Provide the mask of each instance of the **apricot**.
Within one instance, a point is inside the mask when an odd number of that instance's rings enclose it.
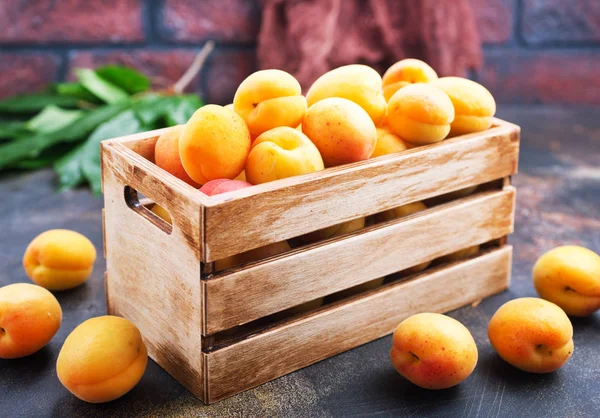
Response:
[[[196,188],[200,186],[191,179],[183,167],[179,153],[179,139],[184,127],[183,125],[178,125],[170,128],[160,135],[155,146],[155,163],[161,168],[190,185]]]
[[[458,321],[445,315],[434,313],[421,313],[410,317],[400,323],[394,332],[390,355],[392,363],[398,373],[414,384],[426,389],[444,389],[457,385],[466,379],[472,372],[477,364],[478,352],[474,339],[468,329]]]
[[[408,58],[397,62],[390,67],[383,75],[383,95],[388,102],[393,94],[401,88],[414,83],[428,83],[438,78],[437,72],[426,63],[420,60]]]
[[[239,86],[235,94],[233,103],[235,111],[244,119],[252,136],[257,136],[275,127],[284,126],[295,128],[301,123],[307,108],[306,98],[302,96],[301,87],[297,80],[290,74],[284,71],[274,69],[258,71],[247,77]]]
[[[166,209],[161,206],[157,204],[154,204],[151,209],[151,213],[152,212],[161,218],[165,221],[170,224],[172,224],[172,219],[169,213]]]
[[[0,358],[5,359],[19,358],[35,353],[49,343],[60,327],[62,320],[62,311],[59,303],[51,292],[40,286],[26,283],[19,283],[0,287]]]
[[[327,300],[335,301],[339,300],[380,287],[384,283],[385,277],[381,277],[376,279],[363,283],[341,291],[329,296]]]
[[[245,188],[252,186],[253,185],[245,181],[238,180],[220,179],[215,179],[207,183],[200,188],[200,191],[210,196],[233,191]]]
[[[234,180],[247,181],[245,171],[244,169],[237,177],[232,180]]]
[[[480,246],[478,245],[474,245],[443,256],[438,259],[441,262],[451,262],[456,261],[470,257],[477,254],[479,252]]]
[[[424,145],[441,141],[447,136],[450,130],[450,125],[454,119],[454,108],[451,100],[443,90],[431,84],[423,84],[419,83],[409,85],[399,90],[389,99],[387,119],[388,124],[393,131],[405,141],[418,145]]]
[[[375,220],[378,222],[390,221],[396,219],[408,216],[413,214],[427,209],[427,207],[424,203],[420,201],[416,201],[397,207],[382,212],[375,215]]]
[[[221,184],[230,181],[230,179],[215,179],[208,182],[202,186],[199,190],[203,193],[210,196],[215,188]]]
[[[33,239],[26,249],[23,259],[23,265],[27,274],[33,282],[50,290],[64,290],[73,288],[85,282],[92,272],[96,256],[96,251],[94,246],[88,238],[75,231],[60,229],[46,231]]]
[[[573,339],[573,328],[569,319],[563,310],[556,305],[543,299],[527,297],[511,300],[500,307],[490,320],[488,327],[488,337],[493,347],[502,358],[513,366],[525,371],[535,373],[544,373],[551,372],[559,368],[571,357],[574,348]]]
[[[537,261],[533,269],[533,282],[537,292],[541,297],[556,304],[564,310],[567,314],[575,316],[587,316],[600,309],[600,256],[594,252],[584,247],[570,245],[555,248],[542,255]]]
[[[325,298],[321,297],[323,298],[318,298],[301,304],[285,310],[285,311],[281,312],[281,316],[297,315],[303,313],[316,309],[322,306],[324,302]]]
[[[349,100],[341,98],[328,98],[320,101],[310,107],[307,112],[302,127],[304,134],[315,144],[323,159],[325,166],[329,167],[369,159],[375,150],[377,139],[377,134],[375,126],[367,113],[357,104]]]
[[[179,140],[179,152],[184,169],[197,184],[204,184],[211,180],[222,178],[232,179],[238,176],[243,169],[251,146],[250,134],[244,120],[234,112],[217,105],[205,105],[195,112],[185,126]]]
[[[264,246],[222,259],[215,261],[215,270],[219,271],[234,267],[243,264],[259,260],[281,253],[288,251],[291,249],[287,241],[281,241]]]
[[[92,403],[109,402],[122,396],[135,387],[142,377],[146,367],[148,358],[147,351],[140,332],[136,326],[127,319],[114,316],[103,316],[89,319],[75,328],[67,338],[59,354],[56,367],[59,380],[71,393],[80,399]]]
[[[334,225],[294,238],[294,243],[301,245],[308,244],[328,239],[350,233],[364,228],[365,224],[365,217],[354,219],[343,223]]]
[[[494,99],[490,92],[480,84],[471,80],[459,77],[443,77],[432,82],[433,85],[443,90],[449,97],[454,107],[455,113],[455,117],[451,124],[450,136],[455,136],[463,134],[482,131],[487,129],[491,126],[493,117],[496,110],[496,104]]]
[[[421,263],[411,267],[404,269],[398,273],[402,276],[415,274],[425,270],[431,263],[431,261],[427,261],[422,263]]]
[[[427,200],[426,202],[431,205],[436,205],[445,203],[454,200],[461,198],[466,197],[474,193],[478,186],[472,186],[450,192],[442,195],[436,196]]]
[[[324,169],[323,160],[317,148],[306,135],[293,128],[287,127],[278,127],[262,133],[254,142],[246,163],[245,171],[248,179],[252,184],[259,184],[280,179],[319,171]]]
[[[388,127],[381,128],[377,128],[377,139],[376,146],[371,158],[379,157],[380,156],[404,151],[408,148],[405,142],[399,137]]]
[[[315,81],[308,91],[306,97],[309,107],[324,99],[336,97],[347,99],[355,103],[364,109],[372,120],[374,124],[378,125],[385,114],[386,108],[386,101],[382,93],[382,80],[380,75],[373,69],[365,65],[355,64],[340,67],[332,70],[324,74]]]

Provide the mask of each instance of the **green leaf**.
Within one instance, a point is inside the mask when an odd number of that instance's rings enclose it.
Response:
[[[28,121],[25,125],[29,130],[39,133],[51,133],[59,130],[71,124],[82,116],[83,116],[84,112],[80,110],[65,110],[53,105],[50,105],[45,108],[37,115]]]
[[[85,88],[81,83],[77,82],[72,82],[70,83],[58,83],[54,85],[54,90],[60,95],[73,97],[79,99],[93,103],[99,102],[98,98]]]
[[[28,136],[4,145],[0,145],[0,170],[20,160],[38,156],[42,151],[51,147],[59,143],[65,143],[77,141],[85,137],[100,124],[112,118],[127,108],[132,104],[128,99],[114,104],[100,107],[87,113],[72,123],[57,131],[50,133],[39,133]]]
[[[164,96],[157,94],[148,94],[133,103],[133,109],[142,122],[147,125],[152,125],[165,116],[168,110],[172,107],[176,100],[173,96]]]
[[[40,94],[16,96],[11,98],[0,100],[0,113],[10,113],[14,114],[27,113],[35,113],[50,105],[59,106],[65,108],[76,108],[78,104],[78,100],[74,97],[64,96],[48,93],[42,93]]]
[[[199,97],[194,95],[175,96],[176,100],[169,106],[165,115],[165,120],[169,126],[184,124],[188,121],[195,111],[199,109],[203,104]]]
[[[146,91],[150,88],[150,79],[143,74],[131,68],[113,65],[109,65],[96,69],[96,73],[101,77],[106,80],[125,91],[131,94],[135,94]]]
[[[149,94],[134,102],[133,109],[145,125],[153,125],[160,120],[164,118],[168,125],[172,125],[186,123],[191,116],[202,104],[199,98],[195,95],[173,96],[164,96],[157,94]]]
[[[146,128],[140,121],[132,110],[127,110],[98,126],[86,141],[61,158],[54,164],[54,168],[59,177],[60,190],[65,190],[70,189],[86,181],[90,184],[92,191],[96,195],[100,193],[101,189],[100,146],[101,141],[112,138],[144,131]]]
[[[76,73],[83,87],[84,87],[96,96],[109,104],[112,104],[128,98],[128,94],[123,90],[112,83],[104,79],[91,69],[77,69]]]
[[[0,121],[0,138],[5,139],[11,139],[16,137],[20,135],[26,134],[28,132],[24,122],[20,121]]]
[[[39,156],[34,158],[26,159],[19,161],[14,164],[10,165],[9,169],[10,168],[22,169],[27,170],[35,170],[50,166],[57,160],[72,148],[73,148],[71,144],[58,144],[60,145],[51,148],[42,152]]]

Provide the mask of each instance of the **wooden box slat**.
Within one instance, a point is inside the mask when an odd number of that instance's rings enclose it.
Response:
[[[507,288],[509,284],[512,247],[506,246],[469,260],[458,263],[431,273],[421,275],[405,282],[392,283],[363,296],[255,336],[211,353],[204,353],[210,384],[206,396],[209,403],[219,400],[383,336],[392,332],[401,321],[414,313],[423,312],[445,312],[499,292]]]
[[[300,250],[271,260],[240,268],[233,272],[203,281],[206,305],[204,334],[210,334],[242,324],[317,298],[405,269],[466,247],[487,242],[510,234],[513,230],[515,191],[511,185],[502,190],[487,192],[434,208],[385,225],[375,226],[354,236]]]
[[[397,155],[391,155],[306,175],[290,178],[237,191],[235,195],[214,196],[205,208],[205,261],[212,261],[274,242],[295,237],[311,231],[382,211],[386,209],[508,176],[517,172],[519,140],[519,127],[497,119],[496,126],[487,131],[446,140],[442,142],[409,150]]]

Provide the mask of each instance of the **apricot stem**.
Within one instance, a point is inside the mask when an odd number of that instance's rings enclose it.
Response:
[[[196,56],[190,67],[186,71],[183,75],[173,86],[173,91],[177,94],[181,94],[185,89],[188,85],[203,67],[205,61],[214,48],[215,44],[214,41],[210,40],[203,47]]]

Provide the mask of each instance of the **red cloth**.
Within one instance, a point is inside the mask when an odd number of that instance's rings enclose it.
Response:
[[[469,0],[263,0],[262,23],[258,40],[258,60],[260,68],[279,68],[294,74],[305,90],[319,76],[332,68],[351,63],[364,63],[372,66],[382,73],[393,63],[403,58],[418,58],[427,62],[441,75],[466,75],[468,68],[479,68],[481,64],[481,47],[474,16]]]

